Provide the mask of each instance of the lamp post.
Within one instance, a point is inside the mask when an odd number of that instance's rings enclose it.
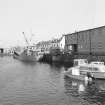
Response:
[[[78,47],[79,43],[78,38],[78,31],[77,34],[77,50],[76,48],[77,52],[76,50],[78,56],[79,56]]]
[[[90,50],[89,54],[92,55],[91,47],[92,49],[91,42],[91,31],[89,31],[89,46],[90,44],[89,49],[90,47],[89,51]]]
[[[92,58],[92,49],[91,51],[92,47],[91,43],[92,45],[91,40],[91,29],[89,32],[89,59],[91,62]]]

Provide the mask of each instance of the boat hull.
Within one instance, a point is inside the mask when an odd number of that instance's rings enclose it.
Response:
[[[89,73],[91,74],[93,78],[97,79],[101,79],[105,80],[105,73],[103,72],[96,72],[94,73]]]
[[[66,71],[65,74],[67,76],[71,78],[79,80],[84,81],[86,76],[87,76],[87,72],[82,72],[81,75],[72,75],[70,71]],[[90,73],[90,77],[94,79],[96,79],[105,80],[105,73],[103,72],[88,72]]]
[[[25,55],[21,54],[19,55],[14,53],[13,57],[16,59],[23,61],[30,62],[36,62],[37,60],[35,56],[33,55],[27,55],[23,54]]]
[[[85,79],[86,75],[72,75],[71,72],[67,72],[67,71],[63,74],[66,76],[76,80],[85,81]]]

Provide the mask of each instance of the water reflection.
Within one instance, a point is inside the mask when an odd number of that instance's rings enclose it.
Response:
[[[64,79],[64,74],[63,74],[65,67],[69,68],[70,65],[66,66],[63,65],[58,63],[48,64],[39,63],[35,62],[29,63],[23,62],[13,59],[11,58],[13,57],[7,58],[9,57],[3,57],[5,58],[0,58],[0,68],[1,66],[0,73],[0,105],[46,105],[105,105],[105,81],[94,81],[93,83],[89,83],[87,86],[84,82],[77,81],[66,77]]]
[[[70,98],[71,96],[77,99],[79,99],[79,101],[87,105],[105,105],[105,81],[103,80],[96,80],[91,83],[88,83],[87,85],[83,82],[74,80],[67,77],[65,77],[65,94],[69,96]]]
[[[65,77],[65,83],[64,84],[66,89],[65,93],[69,96],[71,96],[75,97],[79,96],[80,91],[81,93],[85,91],[85,84],[79,81],[74,80],[69,78],[70,77]]]
[[[104,105],[105,103],[105,81],[101,80],[96,80],[98,81],[95,81],[91,84],[86,87],[86,90],[84,96],[83,94],[83,98],[91,103],[97,103],[99,105]]]
[[[21,105],[59,105],[60,102],[61,103],[66,103],[66,101],[64,93],[64,84],[63,77],[62,73],[61,73],[63,69],[58,66],[52,66],[48,64],[39,63],[35,62],[30,63],[28,62],[22,62],[18,60],[10,58],[4,57],[6,58],[0,58],[1,59],[0,66],[2,65],[3,66],[0,70],[0,104],[7,105],[13,104],[14,105],[18,104]],[[60,104],[61,105],[63,104]]]
[[[57,70],[61,70],[63,68],[65,70],[69,70],[67,69],[73,66],[69,63],[64,63],[54,62],[50,64],[49,64],[51,68],[52,69]]]
[[[22,64],[28,66],[26,65],[36,66],[34,65],[38,62],[25,62],[21,61]]]
[[[58,62],[55,63],[51,63],[50,66],[52,69],[59,69],[59,70],[64,66]]]

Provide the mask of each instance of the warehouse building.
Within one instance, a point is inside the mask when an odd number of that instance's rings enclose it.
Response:
[[[100,27],[92,29],[85,30],[69,34],[65,35],[65,48],[66,52],[82,54],[98,54],[105,55],[105,26],[101,26],[103,27]]]

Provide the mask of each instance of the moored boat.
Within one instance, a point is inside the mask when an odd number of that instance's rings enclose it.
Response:
[[[14,52],[13,57],[19,60],[27,62],[34,62],[38,60],[39,59],[38,54],[37,50],[36,52],[35,49],[32,48],[32,44],[31,46],[27,38],[26,37],[24,31],[23,34],[27,45],[24,49],[23,47],[21,52],[20,48],[18,49],[17,47]],[[31,41],[33,34],[32,35],[30,41]],[[16,51],[16,49],[17,49],[17,50]],[[18,50],[19,50],[19,51],[18,52]]]
[[[29,62],[33,62],[37,61],[37,53],[34,51],[26,49],[26,51],[25,49],[22,53],[18,54],[18,53],[14,51],[13,57],[16,59],[23,61]]]
[[[104,62],[99,62],[99,61],[88,63],[89,62],[85,59],[75,59],[74,62],[74,67],[70,68],[66,71],[65,72],[64,74],[67,76],[75,79],[84,80],[88,77],[89,80],[89,78],[100,79],[105,79],[105,67]]]
[[[73,66],[72,68],[68,68],[70,69],[66,71],[65,70],[64,75],[77,80],[85,81],[87,78],[87,76],[82,74],[80,74],[80,72],[78,68],[76,67],[74,68]]]

